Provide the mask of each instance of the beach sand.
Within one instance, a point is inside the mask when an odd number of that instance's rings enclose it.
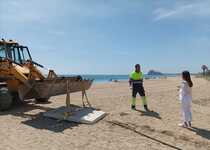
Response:
[[[86,149],[93,150],[125,150],[129,149],[154,150],[168,150],[172,149],[197,150],[203,150],[210,149],[210,82],[200,78],[193,78],[194,83],[192,108],[193,114],[193,129],[191,130],[178,127],[181,118],[177,87],[181,82],[179,77],[173,77],[166,79],[146,80],[144,84],[148,98],[149,108],[153,110],[153,113],[144,113],[139,97],[137,111],[130,110],[130,103],[131,93],[127,82],[94,84],[88,92],[89,99],[94,108],[98,108],[108,113],[104,119],[92,125],[79,124],[68,122],[55,120],[43,117],[43,112],[65,105],[65,95],[50,98],[49,104],[36,104],[32,101],[27,104],[13,108],[9,111],[0,113],[0,150],[74,150],[72,149],[82,150]],[[71,95],[71,104],[82,106],[81,97],[81,93],[76,93]]]

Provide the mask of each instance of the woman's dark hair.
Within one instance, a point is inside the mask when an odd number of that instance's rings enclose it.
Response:
[[[187,82],[189,86],[189,87],[193,87],[193,83],[191,79],[191,77],[189,71],[183,71],[182,73],[182,77],[186,82],[187,80]]]

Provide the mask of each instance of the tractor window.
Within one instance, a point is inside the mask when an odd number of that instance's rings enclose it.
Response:
[[[20,54],[22,62],[23,63],[28,60],[31,60],[30,56],[28,52],[28,49],[26,47],[22,47],[21,49],[20,47]]]
[[[6,56],[5,50],[3,46],[0,46],[0,59],[3,58],[7,57]]]
[[[19,49],[16,47],[14,47],[12,54],[12,60],[17,63],[21,64],[21,62],[19,53]]]

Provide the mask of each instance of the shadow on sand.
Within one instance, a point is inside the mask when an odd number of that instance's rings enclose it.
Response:
[[[210,131],[208,130],[195,127],[187,128],[191,131],[194,132],[198,135],[209,140],[210,140]]]
[[[29,102],[19,105],[15,106],[15,107],[8,111],[0,112],[0,116],[3,115],[8,115],[8,114],[27,119],[21,122],[24,124],[33,127],[37,129],[44,129],[49,130],[55,132],[62,132],[66,129],[72,128],[79,125],[80,124],[72,122],[68,122],[61,120],[60,121],[53,119],[47,118],[43,116],[43,112],[44,112],[55,109],[53,108],[47,107],[39,105]],[[30,113],[28,112],[32,111],[35,110],[41,110],[42,112],[36,113]],[[70,106],[73,107],[78,107],[80,106],[72,105]]]
[[[136,109],[136,111],[140,112],[141,114],[141,116],[145,116],[152,117],[159,119],[162,119],[159,114],[159,113],[152,110],[150,111],[144,111]]]

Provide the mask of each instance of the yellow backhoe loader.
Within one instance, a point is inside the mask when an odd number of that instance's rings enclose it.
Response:
[[[68,94],[73,92],[77,92],[82,91],[82,101],[84,97],[88,98],[85,91],[89,89],[92,84],[93,80],[85,80],[80,76],[64,77],[56,75],[53,70],[50,70],[48,76],[43,75],[39,69],[39,67],[43,68],[43,66],[38,63],[33,61],[29,50],[27,46],[23,46],[15,41],[11,40],[7,41],[3,39],[0,42],[0,110],[5,110],[9,109],[12,104],[17,102],[21,102],[28,99],[36,99],[37,102],[46,102],[52,96],[64,94]],[[82,105],[85,105],[84,100]],[[89,103],[87,99],[88,105]]]

